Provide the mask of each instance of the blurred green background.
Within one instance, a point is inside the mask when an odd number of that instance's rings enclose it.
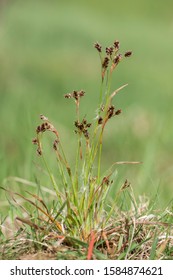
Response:
[[[84,89],[86,93],[85,99],[82,99],[81,109],[83,114],[90,120],[94,117],[98,99],[100,84],[100,66],[97,52],[92,46],[97,40],[104,46],[110,46],[117,38],[121,44],[121,51],[133,50],[133,56],[120,64],[114,75],[112,86],[112,90],[128,82],[128,87],[116,97],[114,103],[117,108],[121,108],[124,112],[117,118],[112,120],[106,131],[103,153],[103,170],[107,168],[115,161],[128,160],[137,160],[142,161],[143,165],[131,166],[118,166],[117,171],[117,184],[121,184],[127,178],[132,184],[136,195],[146,194],[152,197],[158,192],[160,205],[166,205],[173,197],[172,187],[173,183],[173,108],[173,1],[150,0],[133,1],[123,0],[119,1],[113,0],[102,1],[96,0],[79,1],[31,0],[26,1],[20,0],[5,0],[0,2],[0,144],[0,181],[2,186],[4,179],[10,176],[17,176],[29,180],[35,180],[35,176],[45,185],[43,173],[38,170],[35,164],[38,160],[35,154],[35,148],[30,141],[34,136],[36,127],[40,122],[39,117],[41,113],[47,116],[58,128],[69,158],[73,163],[73,157],[75,150],[75,137],[72,126],[75,119],[75,109],[73,103],[64,99],[63,95],[74,90]],[[1,206],[5,205],[4,201],[5,197],[1,190]],[[50,154],[50,164],[54,164]]]

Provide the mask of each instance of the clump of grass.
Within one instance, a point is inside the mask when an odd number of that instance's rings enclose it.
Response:
[[[80,107],[81,101],[85,94],[84,90],[75,90],[71,93],[65,94],[65,98],[74,100],[76,111],[76,119],[74,124],[77,141],[77,149],[74,167],[70,166],[58,131],[46,116],[40,115],[42,122],[36,129],[36,138],[33,139],[33,143],[37,146],[37,154],[42,157],[50,177],[54,190],[57,195],[57,200],[59,207],[64,209],[59,215],[58,220],[60,220],[58,228],[63,234],[68,233],[71,237],[76,237],[83,241],[87,242],[92,234],[99,235],[104,229],[110,218],[116,203],[114,204],[109,212],[105,213],[105,203],[108,192],[113,181],[111,180],[112,170],[103,175],[101,173],[101,162],[103,139],[105,128],[107,124],[113,117],[118,117],[121,113],[121,109],[117,108],[113,105],[113,97],[127,85],[124,85],[112,93],[110,88],[113,72],[123,58],[123,55],[119,54],[119,42],[115,41],[112,47],[107,47],[105,53],[102,52],[102,46],[96,42],[95,47],[100,55],[101,67],[101,86],[99,102],[96,116],[93,122],[89,122],[86,118],[81,117]],[[47,164],[42,145],[42,137],[47,130],[53,133],[55,137],[53,144],[53,149],[56,155],[59,175],[61,182],[56,183],[56,179],[51,173]],[[129,51],[124,54],[124,58],[131,56],[132,52]]]
[[[16,220],[20,222],[18,230],[17,239],[22,245],[25,240],[25,245],[31,242],[35,245],[35,250],[43,250],[43,248],[55,254],[55,258],[61,259],[65,258],[72,259],[79,258],[90,259],[94,258],[99,259],[139,259],[160,258],[164,255],[165,249],[169,251],[172,237],[171,232],[170,223],[161,217],[149,214],[148,205],[143,204],[139,207],[134,197],[130,183],[126,180],[120,189],[118,190],[112,203],[109,202],[109,195],[110,189],[114,187],[115,182],[113,180],[116,164],[137,164],[141,162],[131,162],[127,161],[111,163],[110,169],[105,171],[103,175],[101,171],[102,161],[102,152],[105,129],[107,125],[114,117],[118,118],[122,111],[121,109],[116,107],[113,102],[116,95],[128,85],[126,84],[111,92],[111,84],[113,73],[117,68],[121,61],[131,56],[133,52],[127,51],[122,55],[120,52],[120,45],[119,41],[115,41],[112,46],[108,47],[103,52],[101,44],[97,43],[94,46],[99,55],[101,64],[101,84],[98,104],[95,117],[93,121],[89,121],[81,115],[81,100],[85,95],[85,90],[75,90],[70,93],[65,94],[65,98],[73,101],[75,105],[75,112],[76,118],[74,122],[74,130],[77,142],[76,154],[74,162],[70,164],[58,130],[46,116],[40,115],[41,122],[36,129],[36,135],[32,142],[36,147],[38,156],[42,159],[51,181],[55,196],[56,203],[49,204],[44,198],[30,192],[26,192],[31,198],[26,197],[21,194],[10,192],[15,202],[16,195],[34,207],[33,213],[29,212],[22,204],[18,205],[21,210],[19,215]],[[43,138],[48,131],[55,136],[52,145],[52,152],[54,152],[56,157],[58,174],[52,174],[45,156],[43,144]],[[119,200],[124,197],[124,202],[129,195],[132,206],[128,211],[123,211],[118,205]],[[164,244],[158,239],[159,234],[163,236]],[[26,239],[18,236],[25,233]],[[5,246],[8,250],[9,243]],[[21,214],[24,212],[27,217]],[[164,217],[168,217],[166,213]]]

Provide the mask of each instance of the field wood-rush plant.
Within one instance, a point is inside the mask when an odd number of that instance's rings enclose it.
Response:
[[[115,117],[119,117],[122,111],[113,104],[116,94],[125,88],[128,84],[123,85],[112,92],[111,85],[113,74],[121,61],[131,56],[133,52],[127,51],[123,55],[119,53],[120,47],[119,41],[115,41],[112,46],[108,47],[103,52],[101,44],[97,43],[94,46],[99,55],[101,64],[101,83],[99,99],[96,114],[93,121],[89,122],[85,117],[81,117],[81,100],[85,95],[84,90],[75,90],[70,93],[65,94],[65,98],[70,102],[74,102],[76,118],[74,122],[74,131],[76,135],[77,144],[75,160],[72,165],[68,160],[62,140],[58,130],[44,115],[40,115],[42,123],[36,127],[36,136],[32,142],[37,146],[37,154],[42,160],[49,176],[54,191],[56,196],[56,203],[48,206],[46,200],[38,195],[27,192],[32,199],[26,197],[21,194],[10,192],[16,203],[15,194],[34,207],[33,214],[29,213],[24,206],[20,205],[21,210],[27,213],[27,217],[18,216],[17,220],[26,225],[27,229],[34,240],[35,244],[45,247],[54,240],[58,241],[58,246],[56,253],[56,258],[64,258],[60,252],[64,246],[74,249],[71,257],[70,252],[68,258],[96,258],[100,259],[106,257],[123,259],[132,258],[136,258],[142,254],[141,248],[143,248],[145,243],[150,244],[151,252],[146,258],[156,258],[156,250],[159,256],[164,251],[170,240],[166,239],[165,247],[161,246],[158,239],[152,243],[152,233],[156,237],[158,224],[164,228],[165,236],[168,236],[169,223],[161,220],[154,222],[150,221],[151,216],[146,215],[146,219],[138,219],[143,215],[144,211],[148,211],[148,204],[140,207],[136,203],[130,183],[126,180],[120,189],[118,190],[112,203],[109,202],[109,193],[111,188],[114,188],[114,179],[115,166],[118,164],[139,164],[140,162],[133,162],[127,161],[111,163],[110,169],[105,171],[103,175],[101,170],[102,162],[102,152],[105,129],[108,123]],[[48,131],[55,136],[52,145],[52,150],[55,154],[57,163],[58,174],[53,174],[48,164],[44,151],[43,138]],[[128,195],[132,204],[132,208],[125,215],[118,206],[118,201],[122,195],[125,201]],[[79,256],[79,251],[76,256],[74,253],[77,248],[82,248],[83,254]],[[150,230],[143,229],[143,225],[150,225]]]
[[[75,164],[72,168],[68,162],[59,134],[57,130],[47,117],[41,115],[42,124],[37,127],[36,132],[36,137],[32,142],[37,145],[37,152],[43,159],[57,196],[58,203],[60,208],[64,205],[65,215],[60,214],[62,220],[61,225],[59,223],[58,229],[63,233],[67,232],[74,237],[77,237],[84,241],[88,241],[90,234],[94,231],[96,235],[103,231],[109,219],[114,208],[114,205],[108,214],[104,209],[107,195],[112,182],[111,179],[112,171],[105,175],[101,175],[101,160],[103,140],[104,131],[107,123],[112,117],[117,116],[121,113],[121,109],[116,109],[113,104],[113,97],[127,85],[123,86],[111,93],[111,82],[113,72],[123,58],[119,51],[119,42],[115,41],[112,47],[106,47],[106,54],[102,53],[101,45],[96,42],[95,47],[100,55],[101,65],[101,86],[99,102],[99,106],[97,109],[97,114],[93,123],[89,123],[85,118],[81,118],[80,105],[81,98],[86,94],[83,90],[77,91],[75,90],[71,93],[65,94],[65,98],[74,100],[76,108],[75,132],[77,137],[77,148]],[[58,186],[47,165],[42,146],[42,136],[46,131],[50,131],[56,136],[53,144],[53,148],[56,154],[59,173],[61,182]],[[124,57],[130,57],[133,52],[129,51],[124,54]]]

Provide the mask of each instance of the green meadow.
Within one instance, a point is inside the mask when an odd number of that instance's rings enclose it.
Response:
[[[97,1],[58,1],[11,0],[0,3],[0,131],[0,179],[1,185],[18,191],[22,193],[26,186],[8,179],[10,177],[17,177],[51,187],[48,179],[44,173],[32,143],[36,127],[40,122],[39,115],[44,114],[53,122],[59,133],[68,158],[73,166],[76,136],[74,132],[75,110],[74,104],[64,99],[64,94],[76,90],[84,89],[86,93],[85,99],[81,100],[81,111],[88,120],[93,120],[97,106],[100,87],[100,64],[98,54],[93,45],[97,41],[104,46],[110,45],[116,40],[120,40],[122,53],[128,50],[133,50],[133,56],[120,64],[118,70],[113,74],[112,91],[128,82],[128,86],[114,99],[115,108],[122,108],[122,115],[110,121],[105,131],[102,161],[102,170],[107,170],[111,164],[117,161],[142,161],[141,165],[124,165],[118,166],[115,180],[115,188],[120,187],[126,178],[130,181],[136,196],[145,195],[153,199],[157,196],[158,205],[165,207],[173,197],[172,187],[173,177],[173,82],[172,74],[173,70],[173,1],[126,1]],[[4,191],[0,189],[0,200],[1,210],[5,215],[8,211],[8,204]],[[51,156],[49,148],[45,147],[49,164],[56,175],[55,159]]]

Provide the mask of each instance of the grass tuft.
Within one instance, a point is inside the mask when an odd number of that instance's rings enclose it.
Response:
[[[117,94],[127,86],[127,83],[112,92],[111,85],[113,74],[123,60],[131,57],[133,51],[127,51],[123,54],[120,53],[120,43],[116,40],[113,44],[105,49],[97,42],[94,46],[99,55],[101,68],[101,83],[98,104],[95,115],[92,121],[88,121],[81,113],[81,101],[85,96],[85,90],[74,90],[64,96],[67,100],[75,102],[75,110],[74,132],[76,136],[76,153],[74,161],[70,163],[59,132],[52,122],[44,115],[40,115],[41,122],[36,128],[36,135],[32,141],[49,177],[52,189],[18,178],[13,178],[17,182],[37,187],[37,194],[27,191],[23,194],[4,188],[10,205],[10,215],[15,227],[16,234],[6,238],[11,226],[9,220],[2,221],[0,234],[2,238],[0,251],[2,259],[6,258],[10,259],[14,258],[23,259],[23,255],[32,257],[43,258],[68,259],[163,259],[172,258],[172,210],[165,210],[164,214],[159,214],[150,206],[148,201],[136,201],[130,182],[126,179],[123,184],[117,191],[111,202],[109,194],[111,189],[117,189],[114,179],[116,165],[129,164],[141,164],[137,161],[119,161],[112,163],[109,169],[102,173],[102,155],[104,136],[107,125],[114,117],[118,118],[122,110],[116,107],[113,102]],[[49,166],[44,147],[43,139],[46,133],[53,135],[52,152],[56,159],[57,173],[53,174]],[[49,194],[50,200],[46,199],[45,193]]]

